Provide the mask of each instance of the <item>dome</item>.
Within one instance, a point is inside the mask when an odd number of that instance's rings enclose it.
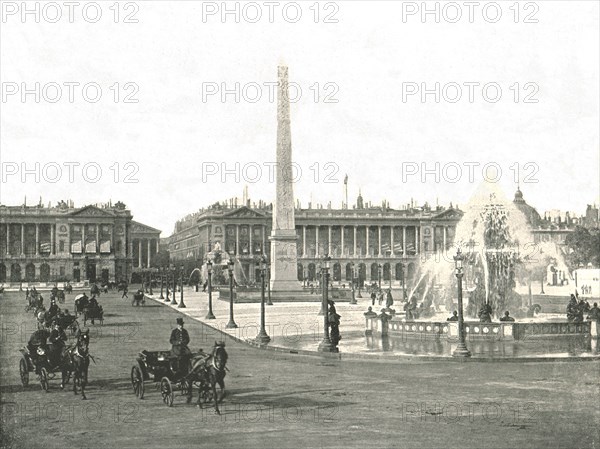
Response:
[[[519,188],[518,188],[515,194],[513,202],[518,209],[524,214],[529,225],[533,228],[537,228],[543,225],[543,221],[541,217],[535,208],[527,204],[523,197],[523,194]]]

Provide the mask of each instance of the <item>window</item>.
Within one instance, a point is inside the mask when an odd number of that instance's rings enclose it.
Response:
[[[59,271],[59,273],[61,277],[65,276],[65,268],[64,266],[60,266]]]
[[[59,243],[59,252],[64,252],[65,250],[65,242],[64,240],[60,240]]]

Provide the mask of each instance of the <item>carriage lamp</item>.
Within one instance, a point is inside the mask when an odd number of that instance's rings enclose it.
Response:
[[[458,325],[459,341],[457,347],[452,355],[455,357],[469,357],[472,356],[466,346],[463,314],[462,291],[463,266],[464,256],[461,252],[460,248],[458,248],[457,253],[454,257],[455,265],[455,274],[457,278],[458,298]]]
[[[229,272],[229,276],[230,298],[230,316],[229,321],[225,327],[229,329],[238,327],[234,320],[233,305],[233,295],[234,279],[233,275],[234,263],[233,259],[230,257],[227,263],[227,267]]]
[[[185,266],[181,265],[180,270],[181,277],[180,282],[180,301],[178,307],[179,308],[186,308],[184,301],[183,280],[184,282],[184,267]]]
[[[213,264],[210,259],[206,261],[207,271],[207,279],[208,301],[209,309],[205,319],[215,319],[212,308],[212,272]]]
[[[260,330],[258,334],[255,338],[255,342],[259,344],[266,344],[271,340],[269,336],[266,331],[265,324],[265,281],[266,269],[267,265],[265,256],[261,256],[259,260],[256,263],[257,268],[260,270],[261,282],[261,326]]]
[[[323,273],[323,281],[324,283],[323,288],[322,305],[324,321],[324,336],[317,349],[321,352],[332,352],[334,348],[330,339],[329,333],[328,312],[327,314],[328,304],[328,293],[329,273],[330,261],[331,259],[327,253],[323,259],[323,265],[322,269]]]

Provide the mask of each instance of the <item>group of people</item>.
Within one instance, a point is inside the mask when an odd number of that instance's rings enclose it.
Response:
[[[587,313],[587,320],[600,320],[600,310],[597,303],[594,303],[592,308],[585,298],[580,298],[576,292],[575,294],[571,294],[569,302],[566,309],[567,319],[570,322],[584,322],[584,317]]]
[[[380,288],[373,288],[371,295],[372,306],[374,306],[376,300],[380,306],[382,305],[385,297],[385,307],[389,309],[394,303],[393,298],[391,293],[391,289],[388,288],[385,292]]]

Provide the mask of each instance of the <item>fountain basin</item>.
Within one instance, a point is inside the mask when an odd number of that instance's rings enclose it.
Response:
[[[500,322],[484,323],[473,321],[465,321],[465,335],[467,340],[480,340],[487,341],[510,340],[547,339],[578,337],[587,337],[600,338],[600,323],[596,321],[587,321],[579,323],[564,321],[542,322]],[[365,335],[396,336],[408,339],[444,339],[450,341],[458,341],[458,322],[422,321],[407,321],[401,318],[383,315],[376,317],[365,317]]]

